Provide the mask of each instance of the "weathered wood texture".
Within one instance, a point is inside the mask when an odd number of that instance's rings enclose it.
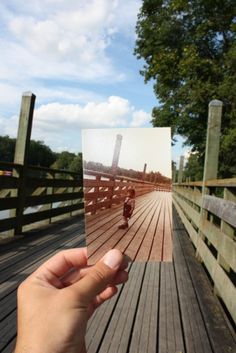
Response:
[[[11,235],[21,234],[21,232],[26,230],[24,226],[41,221],[46,221],[49,223],[59,217],[68,217],[68,213],[80,211],[84,206],[83,201],[82,178],[76,173],[32,166],[21,166],[18,164],[0,162],[0,169],[13,171],[14,176],[10,176],[0,175],[0,211],[4,211],[8,213],[3,219],[0,219],[0,233],[11,230]],[[19,207],[19,192],[25,194],[21,198],[21,202]],[[20,190],[22,183],[24,183],[24,191]],[[32,208],[37,206],[37,210]],[[24,182],[21,179],[23,176]]]
[[[179,218],[174,214],[173,230],[174,238],[174,245],[173,262],[166,263],[152,262],[133,262],[129,268],[129,280],[124,286],[120,286],[118,293],[114,298],[100,307],[89,321],[86,342],[89,353],[174,353],[178,352],[189,353],[233,353],[236,348],[235,338],[225,317],[217,298],[213,295],[210,283],[201,265],[194,256],[194,250],[187,234]],[[40,232],[35,232],[23,239],[19,239],[15,242],[1,247],[0,264],[0,352],[5,353],[12,353],[14,348],[16,333],[16,289],[19,283],[45,260],[60,250],[84,245],[84,225],[80,218],[72,218],[71,221],[49,226]]]
[[[86,215],[86,242],[91,263],[95,262],[104,255],[106,251],[112,248],[117,248],[129,256],[133,260],[146,261],[150,260],[155,261],[172,261],[172,235],[171,222],[172,218],[171,205],[171,193],[167,192],[163,192],[153,191],[153,192],[137,197],[135,209],[129,223],[129,228],[125,229],[118,229],[118,225],[122,224],[122,219],[123,205],[116,207],[101,212],[95,215]]]
[[[236,190],[234,185],[234,179],[230,182],[228,178],[226,181],[220,180],[208,181],[205,186],[194,183],[185,183],[177,185],[173,185],[173,201],[178,212],[185,226],[196,249],[197,254],[203,262],[214,283],[215,291],[223,300],[233,319],[236,323],[236,291],[234,278],[236,270],[236,245],[235,241],[236,219]],[[213,196],[217,187],[219,193],[222,197]],[[202,191],[202,187],[206,192],[206,185],[207,183],[207,191],[209,195]]]
[[[84,178],[83,185],[84,183],[85,203],[85,212],[93,214],[102,209],[110,208],[114,205],[121,203],[125,198],[127,194],[127,190],[131,188],[135,189],[136,196],[140,196],[150,192],[154,190],[163,191],[171,191],[171,185],[161,184],[154,182],[150,182],[142,180],[135,179],[122,176],[115,176],[111,174],[98,172],[89,170],[84,170]]]

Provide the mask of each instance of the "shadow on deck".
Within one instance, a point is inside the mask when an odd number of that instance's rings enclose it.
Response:
[[[112,353],[172,353],[180,352],[191,353],[219,353],[234,352],[236,348],[235,338],[217,298],[213,294],[209,281],[201,265],[194,256],[194,250],[187,234],[175,211],[173,211],[173,262],[135,262],[131,264],[129,269],[130,277],[128,282],[125,286],[121,286],[117,295],[111,300],[98,309],[95,314],[89,322],[86,341],[89,353]],[[19,283],[45,260],[61,249],[83,246],[84,242],[84,225],[81,218],[75,218],[70,221],[52,226],[40,232],[35,232],[29,237],[1,247],[0,265],[1,269],[0,276],[0,351],[4,353],[11,353],[14,347],[16,332],[16,289]]]
[[[86,243],[88,247],[88,252],[91,264],[94,263],[104,255],[106,251],[112,248],[117,248],[129,256],[132,260],[145,261],[172,261],[172,242],[171,225],[172,221],[171,202],[171,193],[167,192],[162,192],[154,191],[138,197],[137,196],[135,209],[129,223],[129,228],[124,230],[118,229],[118,225],[122,224],[122,218],[123,206],[121,205],[102,211],[94,215],[86,215]]]

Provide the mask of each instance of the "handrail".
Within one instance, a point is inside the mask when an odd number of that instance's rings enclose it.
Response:
[[[22,169],[22,165],[20,164],[10,162],[0,161],[0,168],[2,167],[6,168],[5,167],[12,169],[14,168],[18,169]]]
[[[50,173],[54,173],[54,174],[58,173],[63,174],[67,174],[77,176],[80,174],[78,173],[67,170],[61,169],[56,169],[40,166],[31,165],[27,165],[27,169],[30,170],[44,171]],[[0,168],[2,167],[6,167],[12,169],[16,168],[17,169],[22,169],[22,165],[20,164],[9,162],[0,161]]]
[[[84,169],[83,174],[84,172],[84,176],[88,175],[99,176],[118,180],[125,180],[129,181],[134,182],[145,184],[153,185],[166,186],[171,186],[171,184],[167,183],[166,184],[156,183],[151,182],[143,180],[120,175],[116,175],[114,176],[113,174],[102,172],[92,170]]]
[[[236,187],[236,178],[228,178],[226,179],[217,179],[209,180],[205,181],[205,183],[202,181],[187,182],[179,183],[173,183],[173,186],[177,185],[188,186],[197,186],[202,187],[203,185],[207,186],[216,187]]]

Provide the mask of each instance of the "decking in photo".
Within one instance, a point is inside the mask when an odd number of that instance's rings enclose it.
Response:
[[[136,204],[134,212],[129,222],[129,227],[126,229],[117,229],[122,222],[122,215],[123,205],[113,206],[108,209],[99,211],[94,215],[86,215],[86,243],[88,247],[88,252],[91,263],[94,263],[104,255],[106,251],[112,248],[117,248],[127,255],[133,260],[138,261],[172,261],[172,226],[171,193],[162,191],[152,191],[136,198]]]

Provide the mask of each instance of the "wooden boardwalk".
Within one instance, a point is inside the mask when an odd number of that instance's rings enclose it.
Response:
[[[88,324],[87,340],[88,353],[175,353],[179,352],[188,353],[233,353],[236,349],[235,337],[223,312],[218,300],[212,293],[212,289],[208,279],[201,265],[195,258],[193,248],[181,222],[174,212],[173,233],[173,262],[133,262],[129,268],[129,280],[124,286],[120,286],[118,294],[111,300],[98,309]],[[80,217],[73,220],[49,227],[42,231],[32,233],[28,238],[0,247],[0,352],[5,353],[11,353],[14,347],[16,334],[16,291],[18,284],[44,261],[55,253],[60,250],[84,245],[84,224]]]
[[[132,216],[129,222],[129,228],[124,230],[117,228],[122,222],[122,214],[123,206],[121,205],[102,211],[94,215],[86,215],[86,242],[91,263],[94,263],[104,255],[106,251],[112,248],[117,248],[129,256],[132,260],[145,261],[172,261],[172,220],[171,193],[154,191],[136,198],[136,205]]]

